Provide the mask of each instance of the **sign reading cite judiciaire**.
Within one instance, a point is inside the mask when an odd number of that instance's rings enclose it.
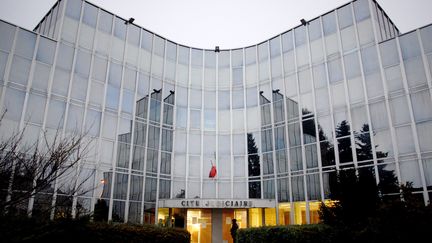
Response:
[[[165,200],[159,200],[159,207],[170,208],[245,208],[264,207],[262,208],[271,207],[275,207],[275,200],[246,199],[243,200],[239,199],[181,199],[167,199]]]

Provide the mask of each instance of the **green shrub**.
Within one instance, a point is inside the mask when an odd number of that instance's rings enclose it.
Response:
[[[331,227],[324,225],[319,224],[315,225],[300,225],[280,226],[262,227],[256,228],[240,229],[238,232],[238,243],[270,243],[274,242],[301,243],[310,243],[314,242],[327,243],[339,242],[339,233],[335,232],[337,231]]]
[[[80,220],[61,220],[50,222],[38,222],[32,219],[16,219],[6,220],[2,217],[0,227],[0,236],[3,242],[53,242],[57,241],[78,242],[121,242],[176,243],[190,243],[190,233],[183,229],[171,228],[164,228],[153,225],[110,224],[104,223],[96,223]]]

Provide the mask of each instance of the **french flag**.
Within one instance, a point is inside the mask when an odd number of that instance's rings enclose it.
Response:
[[[212,160],[211,162],[211,166],[212,164],[209,174],[209,178],[214,178],[216,176],[217,172],[216,165],[213,165]]]

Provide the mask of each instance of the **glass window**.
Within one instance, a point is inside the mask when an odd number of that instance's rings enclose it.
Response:
[[[38,51],[37,52],[36,56],[36,60],[49,64],[52,64],[53,62],[56,45],[57,44],[53,41],[46,38],[41,37],[39,43]]]
[[[361,50],[362,57],[363,69],[365,74],[373,73],[379,69],[379,64],[375,46],[372,46]]]
[[[318,113],[327,111],[330,109],[329,104],[329,99],[328,92],[327,88],[320,88],[322,89],[318,89],[315,91],[316,99],[316,108]]]
[[[372,26],[372,22],[370,18],[357,24],[358,30],[358,34],[360,45],[364,45],[373,42],[374,38],[374,32]]]
[[[67,125],[67,129],[68,131],[77,132],[81,131],[81,128],[83,120],[84,111],[82,107],[74,105],[70,105],[68,110]]]
[[[387,110],[384,102],[378,102],[380,103],[375,103],[370,105],[371,120],[374,131],[375,130],[383,129],[388,127],[388,121],[387,114]]]
[[[121,75],[122,69],[121,65],[117,64],[118,63],[111,62],[111,64],[109,70],[109,80],[108,78],[109,83],[115,87],[119,88],[120,87],[121,79]]]
[[[400,97],[392,99],[390,103],[391,112],[394,125],[402,125],[410,122],[410,117],[408,108],[408,104],[405,96],[400,96]]]
[[[303,93],[310,92],[312,87],[311,87],[312,85],[311,80],[310,69],[305,69],[307,70],[300,71],[298,74],[300,90],[300,93]]]
[[[68,91],[69,87],[70,76],[69,72],[66,72],[60,69],[56,69],[54,73],[54,78],[52,79],[56,81],[52,83],[52,91],[55,93],[65,96],[67,96]]]
[[[418,122],[431,119],[432,117],[432,109],[429,108],[432,107],[431,97],[430,94],[428,90],[424,90],[413,94],[411,94],[411,98],[414,116],[415,121]]]
[[[340,29],[343,29],[347,27],[352,25],[353,23],[352,13],[351,4],[349,4],[337,10],[338,11],[339,25]]]
[[[409,87],[413,87],[418,86],[424,84],[426,84],[427,80],[425,73],[422,57],[420,57],[411,59],[405,61],[405,70]]]
[[[244,104],[244,90],[242,89],[238,90],[233,90],[232,95],[232,103],[233,109],[243,108]]]
[[[62,58],[57,58],[57,66],[62,68],[66,70],[71,70],[73,61],[74,49],[75,48],[62,44],[60,44],[60,47],[58,55],[58,56]]]
[[[88,80],[85,78],[80,77],[82,76],[76,75],[75,74],[74,79],[72,85],[71,98],[76,99],[83,101],[87,100],[86,99],[87,92]]]
[[[385,68],[385,74],[387,82],[387,85],[389,92],[392,92],[403,89],[402,78],[401,70],[399,65],[395,66],[393,66],[391,67]]]
[[[384,95],[383,85],[380,72],[376,72],[371,74],[365,75],[365,79],[368,97],[369,99],[379,97]]]
[[[85,1],[83,18],[82,22],[86,24],[93,27],[96,27],[97,17],[98,12],[98,8],[86,2]]]
[[[138,46],[140,41],[140,28],[134,25],[129,24],[128,27],[128,43],[130,43],[134,45],[134,46]]]
[[[305,44],[307,40],[306,33],[305,29],[306,30],[305,26],[300,26],[295,29],[294,28],[295,36],[295,42],[296,46],[299,46]]]
[[[393,40],[390,40],[380,43],[379,48],[380,46],[381,55],[383,66],[388,66],[396,64],[400,63],[399,62],[399,54],[395,39],[391,39]]]
[[[100,13],[99,21],[98,25],[98,29],[107,33],[111,33],[112,27],[112,21],[113,15],[105,11],[101,10]]]
[[[66,105],[64,102],[51,99],[50,104],[48,109],[48,113],[46,122],[46,126],[50,128],[57,129],[59,129],[63,127],[63,122],[65,109]]]
[[[122,106],[122,111],[127,113],[132,114],[134,103],[134,92],[128,91],[130,90],[123,89]]]
[[[321,24],[320,17],[309,22],[309,29],[308,27],[309,33],[309,37],[310,41],[312,41],[318,39],[322,36],[321,29]]]
[[[97,56],[95,56],[93,62],[93,68],[92,77],[97,80],[105,82],[106,76],[107,67],[108,63],[106,59],[101,58]]]
[[[75,72],[82,75],[83,77],[88,78],[90,70],[91,56],[91,54],[87,52],[79,50],[78,50],[76,63],[75,66]]]
[[[0,36],[0,49],[7,51],[9,51],[11,48],[13,43],[15,30],[16,27],[13,26],[7,23],[1,21],[0,24],[0,33],[2,33]]]
[[[333,60],[328,62],[328,66],[329,76],[330,82],[333,83],[337,82],[343,79],[343,76],[341,62],[340,58]]]
[[[417,132],[419,141],[420,151],[424,152],[429,151],[427,152],[432,151],[432,124],[429,120],[429,122],[425,122],[418,124],[417,125]],[[428,175],[432,175],[432,174],[430,174]]]
[[[276,37],[270,40],[270,55],[272,58],[281,55],[280,44],[280,37]]]
[[[200,129],[201,127],[201,111],[199,110],[190,110],[190,128],[193,129]]]
[[[349,27],[342,30],[341,31],[342,46],[344,51],[346,52],[353,49],[357,47],[357,43],[355,35],[355,29],[352,25],[352,27]]]
[[[107,89],[106,100],[106,105],[108,108],[115,109],[115,110],[118,108],[120,91],[119,88],[115,87],[111,85],[108,85]]]
[[[78,22],[67,17],[64,17],[62,32],[61,36],[64,41],[71,43],[75,43],[75,41],[77,37],[78,26]]]
[[[415,146],[413,138],[412,130],[410,125],[402,127],[400,127],[396,128],[396,143],[400,154],[407,154],[414,153],[415,151]]]
[[[202,90],[190,89],[190,107],[197,108],[201,108],[202,102]],[[228,101],[229,103],[229,99],[228,97]]]
[[[357,22],[359,22],[369,17],[370,16],[369,7],[369,1],[367,0],[359,0],[354,2],[354,9]]]
[[[326,36],[335,33],[337,29],[336,27],[336,23],[335,12],[331,12],[323,16],[323,25],[324,35]]]
[[[147,31],[143,30],[142,32],[141,41],[141,48],[142,48],[151,52],[152,48],[153,38],[153,34]]]
[[[423,46],[425,53],[427,53],[432,52],[432,26],[428,25],[430,26],[420,29],[421,35]],[[0,28],[1,30],[1,26]]]
[[[36,63],[35,66],[33,77],[32,87],[40,90],[46,91],[48,86],[48,82],[50,74],[50,67],[46,65],[40,63]],[[2,76],[1,73],[1,64],[0,66],[0,80]],[[0,60],[1,58],[1,52],[0,54]]]
[[[322,42],[319,38],[318,40],[312,41],[310,44],[310,48],[312,60],[313,63],[319,63],[323,61],[324,57],[323,43]]]
[[[321,65],[313,66],[313,74],[314,84],[315,88],[325,87],[327,84],[327,80],[325,66],[324,64],[319,64]]]
[[[345,56],[344,55],[345,70],[347,79],[350,79],[361,75],[359,60],[357,52],[354,52],[350,54]]]
[[[87,113],[85,127],[85,131],[83,132],[88,132],[89,135],[94,136],[98,136],[99,134],[100,126],[101,112],[89,109]]]
[[[36,40],[36,36],[34,33],[21,29],[20,29],[18,33],[18,37],[17,37],[15,49],[15,53],[24,57],[31,58],[33,57],[33,53],[34,51]]]
[[[421,52],[419,43],[417,37],[417,31],[416,33],[415,31],[408,34],[404,35],[399,38],[402,55],[402,56],[404,60],[421,55]]]
[[[345,91],[343,83],[338,83],[340,84],[332,85],[331,88],[331,92],[333,100],[333,107],[336,108],[340,108],[345,107],[346,103],[345,96]]]
[[[4,102],[5,109],[3,110],[6,110],[5,115],[4,113],[5,118],[10,119],[14,121],[20,121],[22,111],[24,102],[25,93],[11,88],[7,88],[5,95]]]
[[[81,5],[82,1],[80,0],[69,0],[68,2],[67,0],[66,11],[66,16],[68,16],[74,19],[78,20],[80,19],[81,9]]]
[[[10,75],[9,77],[10,81],[16,82],[22,84],[22,85],[26,85],[28,81],[28,76],[30,72],[31,62],[30,60],[18,56],[14,56],[11,67],[10,71]]]
[[[282,44],[283,52],[285,52],[289,51],[293,49],[293,40],[292,31],[290,31],[283,34],[282,35]]]
[[[296,63],[298,67],[300,67],[309,63],[309,58],[308,49],[306,45],[301,45],[303,46],[297,47],[296,51],[297,63]]]
[[[159,56],[162,57],[164,56],[165,42],[165,40],[158,36],[155,36],[154,41],[154,54]]]
[[[218,109],[221,110],[229,110],[230,108],[230,92],[228,91],[220,91],[218,92],[219,100],[218,98],[219,104]]]
[[[125,40],[126,36],[126,29],[127,25],[125,24],[125,20],[121,19],[117,17],[115,18],[114,35],[115,36],[121,39],[121,40]]]
[[[348,83],[349,100],[351,104],[363,102],[365,98],[363,91],[363,82],[361,77],[360,76],[358,77],[352,78],[347,81]]]

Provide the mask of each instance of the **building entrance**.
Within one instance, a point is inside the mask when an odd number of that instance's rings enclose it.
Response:
[[[247,228],[247,209],[187,209],[187,229],[191,234],[191,243],[233,243],[233,241],[230,232],[232,219],[236,217],[239,228]]]

